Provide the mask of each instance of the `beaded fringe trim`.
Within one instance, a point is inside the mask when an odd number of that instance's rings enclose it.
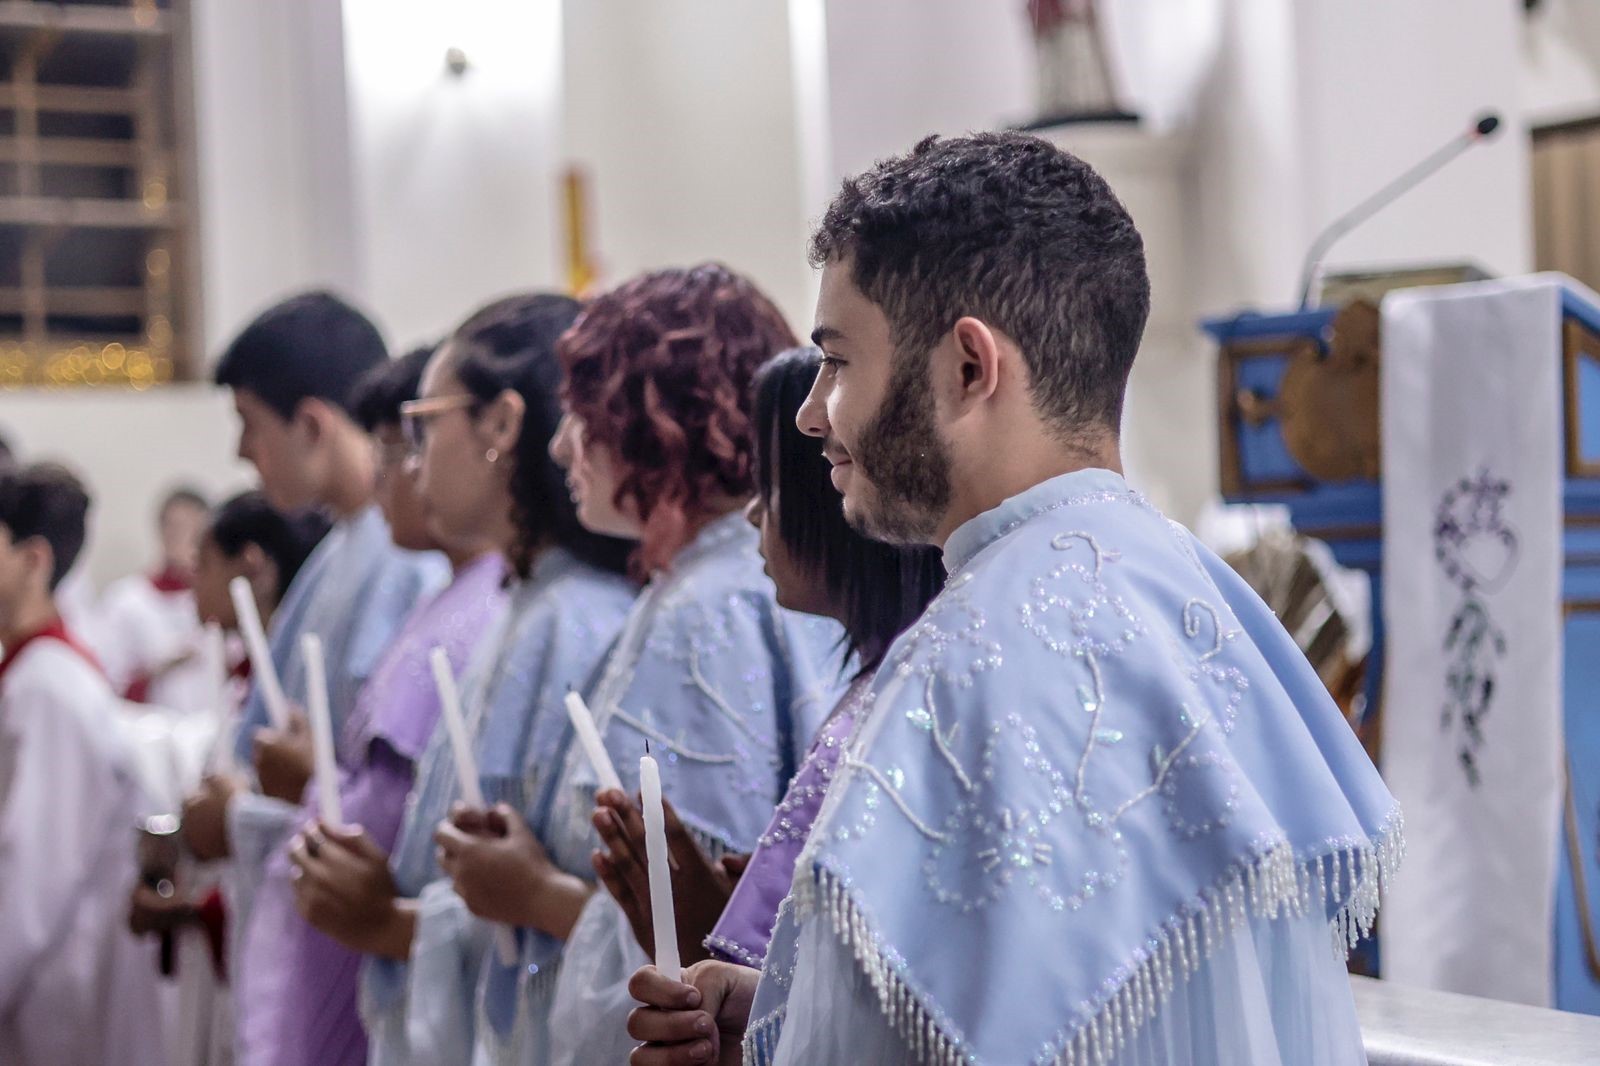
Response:
[[[1120,982],[1100,1000],[1094,1016],[1058,1033],[1049,1046],[1052,1053],[1034,1059],[1039,1066],[1108,1066],[1158,1012],[1179,985],[1206,963],[1230,934],[1252,917],[1301,916],[1319,909],[1331,913],[1331,947],[1342,960],[1372,928],[1381,901],[1404,853],[1403,829],[1398,808],[1387,819],[1375,842],[1354,843],[1302,862],[1284,842],[1251,859],[1241,860],[1218,882],[1162,926],[1120,974]],[[931,1066],[970,1066],[974,1056],[958,1037],[944,1031],[932,1013],[879,949],[877,935],[838,877],[824,868],[813,866],[814,876],[798,878],[795,886],[797,918],[820,914],[851,951],[877,994],[887,1020],[908,1044],[917,1062]],[[763,1019],[746,1034],[745,1063],[766,1066],[773,1060],[782,1019],[781,1011]]]
[[[786,1011],[782,1007],[747,1027],[742,1044],[742,1062],[751,1066],[769,1066],[775,1059],[780,1034]]]

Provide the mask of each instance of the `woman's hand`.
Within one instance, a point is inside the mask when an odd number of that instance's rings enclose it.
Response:
[[[440,822],[435,834],[439,864],[452,879],[456,890],[472,913],[483,919],[509,925],[536,928],[565,940],[593,889],[585,881],[557,868],[519,813],[504,803],[485,810],[457,804],[448,820]]]
[[[663,802],[680,956],[688,964],[710,957],[703,945],[722,913],[749,856],[731,855],[713,863],[682,823],[668,801]],[[655,956],[643,822],[640,810],[619,790],[611,789],[597,794],[593,821],[605,847],[591,856],[597,875],[628,918],[635,938],[649,957]]]
[[[212,861],[228,857],[230,852],[227,828],[227,808],[234,794],[248,787],[241,777],[225,774],[211,774],[204,778],[198,790],[185,798],[181,818],[181,831],[184,843],[193,856],[202,861]]]
[[[318,821],[294,836],[289,848],[297,911],[315,928],[355,951],[404,961],[408,957],[415,930],[414,902],[400,898],[388,864],[388,857],[362,828],[330,826]]]
[[[296,709],[291,714],[287,728],[282,731],[270,728],[259,728],[254,735],[253,760],[262,793],[295,805],[302,801],[306,784],[312,775],[314,764],[311,736],[307,719]]]

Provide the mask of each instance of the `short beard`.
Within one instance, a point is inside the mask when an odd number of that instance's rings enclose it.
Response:
[[[867,425],[851,455],[870,485],[856,514],[847,513],[847,521],[863,535],[893,545],[931,544],[951,497],[950,458],[936,427],[934,400],[926,381],[927,358],[895,354],[891,379],[883,401]]]

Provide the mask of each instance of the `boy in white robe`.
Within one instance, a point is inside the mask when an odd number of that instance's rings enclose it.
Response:
[[[124,925],[125,902],[136,875],[133,824],[144,803],[114,718],[115,696],[96,662],[63,622],[53,594],[82,548],[88,497],[78,480],[59,466],[37,465],[0,473],[0,644],[7,650],[0,662],[0,1061],[10,1066],[72,1066],[91,1063],[154,1064],[161,1062],[154,965]]]
[[[131,702],[186,712],[211,710],[216,684],[200,651],[202,628],[195,610],[194,577],[200,540],[208,519],[208,504],[194,489],[180,488],[165,494],[158,512],[161,556],[154,570],[129,575],[111,584],[102,596],[96,613],[93,645],[116,691]]]

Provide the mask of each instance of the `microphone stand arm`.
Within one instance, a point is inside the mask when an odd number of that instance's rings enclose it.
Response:
[[[1474,144],[1481,137],[1475,130],[1470,130],[1446,144],[1381,188],[1331,224],[1316,238],[1306,256],[1300,281],[1299,311],[1308,310],[1312,286],[1323,259],[1337,241],[1390,203]]]

